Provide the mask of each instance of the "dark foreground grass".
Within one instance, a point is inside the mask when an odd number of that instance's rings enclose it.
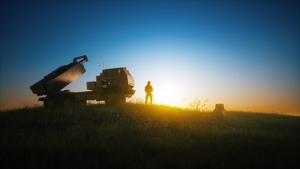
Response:
[[[150,106],[130,104],[119,107],[113,107],[101,105],[82,106],[51,110],[47,110],[37,107],[6,111],[0,112],[0,152],[1,168],[132,168],[267,168],[300,168],[300,157],[299,153],[300,147],[300,117],[264,114],[229,112],[226,118],[217,118],[208,113],[202,113],[163,106]]]

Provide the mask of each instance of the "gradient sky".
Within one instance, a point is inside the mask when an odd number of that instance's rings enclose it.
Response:
[[[245,1],[208,1],[202,0],[196,1],[136,1],[79,1],[74,2],[70,0],[54,1],[21,1],[5,0],[0,2],[1,23],[0,27],[1,33],[0,104],[1,109],[13,108],[37,103],[38,97],[32,93],[29,87],[59,66],[70,63],[75,56],[88,55],[89,61],[85,63],[86,73],[77,80],[65,88],[74,91],[86,91],[86,81],[95,81],[95,76],[99,74],[104,63],[104,68],[127,67],[135,79],[135,86],[136,94],[132,97],[137,100],[144,99],[144,87],[149,79],[152,83],[154,90],[154,103],[160,103],[182,105],[187,105],[196,98],[202,100],[208,99],[207,106],[211,111],[216,103],[223,103],[228,110],[300,113],[300,6],[299,1]]]

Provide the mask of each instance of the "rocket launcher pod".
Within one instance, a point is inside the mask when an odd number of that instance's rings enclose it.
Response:
[[[31,86],[30,87],[33,93],[39,95],[37,96],[47,95],[51,93],[58,92],[65,87],[74,81],[78,78],[85,73],[85,69],[83,65],[84,62],[88,61],[88,59],[86,55],[72,59],[74,60],[70,64],[61,66],[47,75],[41,80]]]

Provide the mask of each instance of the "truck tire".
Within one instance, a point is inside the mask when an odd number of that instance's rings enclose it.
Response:
[[[108,93],[107,93],[105,98],[105,102],[107,105],[111,105],[115,104],[116,95],[115,92],[110,92]]]
[[[104,94],[105,98],[104,96],[105,103],[109,105],[124,104],[126,100],[126,99],[125,95],[121,94],[124,93],[121,91],[123,90],[118,87],[109,87],[111,88],[107,88],[104,92]]]
[[[55,99],[51,98],[46,98],[46,100],[44,100],[44,108],[49,109],[55,108],[60,106],[59,105],[59,104]]]
[[[125,104],[126,100],[126,97],[124,96],[120,96],[119,99],[119,103],[121,104]]]
[[[69,96],[65,96],[63,99],[63,100],[64,107],[79,106],[77,105],[83,106],[81,105],[86,105],[86,100],[76,100],[74,95],[67,95]]]
[[[126,100],[125,96],[121,96],[115,92],[109,92],[111,93],[107,93],[105,100],[105,102],[107,105],[111,105],[124,104]]]
[[[79,101],[75,101],[76,105],[81,105],[82,106],[86,105],[86,100],[81,100]]]
[[[66,107],[67,107],[75,105],[75,100],[70,98],[65,98],[63,102],[65,108]]]

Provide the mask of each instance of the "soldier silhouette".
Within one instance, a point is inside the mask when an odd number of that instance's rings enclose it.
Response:
[[[145,87],[146,96],[145,99],[145,103],[146,105],[148,101],[148,97],[150,97],[150,104],[152,104],[152,97],[153,97],[152,93],[153,89],[151,85],[151,83],[152,82],[148,81],[146,86]]]

